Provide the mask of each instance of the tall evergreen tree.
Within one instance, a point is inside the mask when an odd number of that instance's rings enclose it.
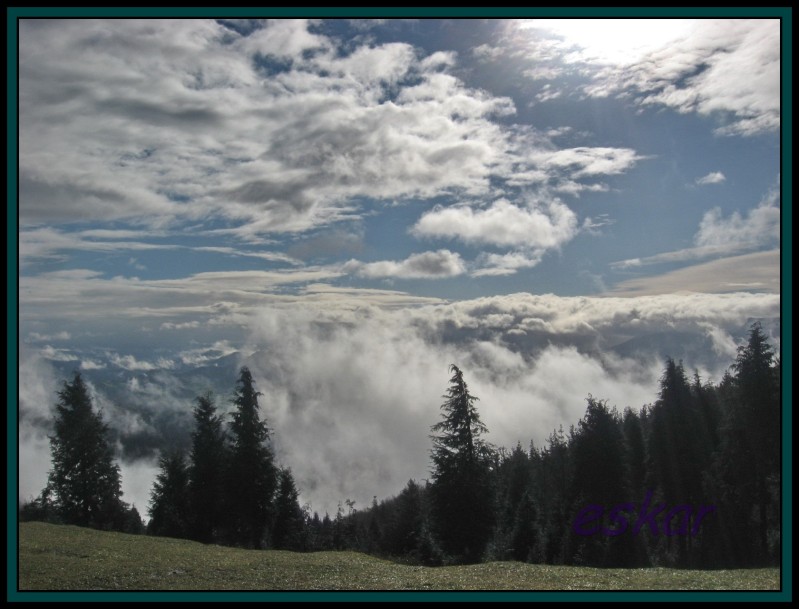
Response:
[[[247,547],[264,547],[268,542],[268,534],[273,514],[273,500],[276,487],[276,470],[271,449],[268,445],[269,431],[265,422],[260,420],[258,398],[261,394],[256,391],[251,373],[247,367],[242,366],[233,402],[235,407],[230,424],[231,445],[227,482],[228,518],[230,542]]]
[[[189,503],[188,498],[188,472],[183,453],[178,450],[172,450],[161,456],[159,460],[160,471],[153,486],[148,511],[151,518],[148,527],[148,533],[155,535],[180,538],[186,537],[188,532]]]
[[[538,516],[541,522],[538,555],[543,561],[553,564],[562,564],[569,559],[564,541],[571,533],[571,523],[574,515],[571,510],[572,506],[569,501],[569,484],[573,467],[566,435],[561,425],[557,430],[553,430],[547,440],[548,446],[543,449],[540,456],[541,497],[544,501],[542,507],[543,513]]]
[[[272,538],[273,546],[278,549],[301,551],[306,549],[306,537],[305,516],[299,504],[298,497],[299,495],[290,469],[281,469],[278,476],[278,485],[275,503],[275,517]]]
[[[434,528],[444,552],[456,562],[476,562],[480,560],[491,533],[494,518],[490,471],[493,449],[481,437],[488,430],[480,419],[474,403],[479,399],[470,394],[461,370],[456,365],[451,365],[452,376],[450,380],[451,385],[444,397],[442,420],[431,428],[433,434],[432,462],[431,509]]]
[[[598,400],[589,395],[586,414],[578,423],[577,429],[573,432],[570,444],[573,463],[571,498],[574,514],[590,504],[609,506],[624,502],[628,498],[624,485],[624,446],[620,422],[616,411],[609,408],[604,401]],[[580,563],[601,566],[619,566],[629,563],[629,544],[626,539],[610,538],[604,535],[572,536],[572,553],[579,555]]]
[[[88,390],[80,374],[76,373],[72,382],[64,382],[59,393],[54,424],[55,432],[50,438],[53,468],[49,473],[46,492],[61,520],[66,523],[105,529],[122,527],[126,506],[121,500],[122,494],[119,467],[114,463],[113,456],[108,440],[108,429],[100,413],[94,411]]]
[[[212,393],[208,391],[205,395],[197,397],[194,411],[195,425],[190,456],[188,493],[189,501],[189,534],[192,539],[206,543],[217,540],[223,527],[225,515],[223,501],[225,490],[224,485],[227,463],[227,453],[226,440],[220,416],[216,414],[216,408]]]
[[[773,351],[758,321],[751,326],[747,344],[738,348],[738,355],[734,365],[736,401],[730,413],[730,429],[740,438],[739,444],[728,446],[729,450],[743,451],[748,461],[747,467],[741,472],[741,486],[749,491],[750,502],[756,506],[756,514],[753,519],[752,528],[757,531],[758,560],[763,562],[769,554],[769,532],[778,537],[779,531],[780,433],[780,400],[779,369],[776,363]],[[777,542],[772,544],[771,558],[776,559]]]

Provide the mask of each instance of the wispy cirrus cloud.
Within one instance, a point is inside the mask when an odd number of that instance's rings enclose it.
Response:
[[[780,124],[780,19],[702,20],[684,37],[648,54],[633,66],[625,66],[623,70],[610,68],[598,73],[594,84],[584,91],[591,96],[630,95],[640,107],[668,107],[679,112],[718,116],[723,122],[717,129],[718,134],[750,136],[777,130]]]
[[[656,275],[624,280],[613,286],[607,293],[622,296],[636,296],[666,294],[678,291],[687,291],[720,293],[759,292],[779,295],[781,290],[780,275],[780,250],[775,250],[737,255],[732,254],[726,248],[725,257]],[[664,257],[652,262],[673,262],[674,258]],[[629,264],[626,268],[635,268],[638,264]],[[647,264],[646,258],[642,263]]]
[[[567,91],[575,95],[625,98],[641,108],[669,108],[681,113],[696,113],[717,118],[717,134],[751,136],[776,131],[780,123],[780,19],[774,19],[536,19],[508,23],[502,31],[501,39],[496,46],[485,45],[476,49],[476,55],[484,61],[510,57],[531,64],[524,72],[532,81],[552,80],[566,76],[590,81]]]
[[[722,183],[726,180],[726,176],[720,171],[715,171],[696,179],[695,183],[698,185],[709,185]]]

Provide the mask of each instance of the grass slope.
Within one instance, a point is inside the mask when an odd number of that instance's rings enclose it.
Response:
[[[303,554],[280,551],[256,551],[204,545],[190,541],[104,532],[71,526],[60,526],[41,523],[21,523],[20,528],[19,568],[19,590],[744,590],[779,590],[779,569],[765,569],[716,571],[690,571],[658,568],[648,569],[603,569],[496,562],[477,565],[435,568],[401,565],[355,552],[324,552]]]

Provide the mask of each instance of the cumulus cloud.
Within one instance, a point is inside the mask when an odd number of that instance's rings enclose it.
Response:
[[[637,157],[630,150],[579,148],[560,155],[527,158],[531,151],[552,149],[545,137],[519,145],[519,128],[499,119],[516,112],[512,100],[469,87],[451,73],[457,66],[454,52],[440,51],[427,55],[405,43],[341,45],[306,20],[247,21],[246,25],[206,20],[153,20],[23,20],[20,25],[20,209],[22,226],[30,226],[24,240],[25,255],[52,255],[55,250],[76,246],[74,237],[40,227],[41,222],[127,220],[158,230],[177,222],[223,220],[227,233],[251,241],[266,233],[299,233],[363,215],[361,198],[384,200],[489,194],[495,181],[583,179],[625,171]],[[103,249],[111,236],[82,236],[80,248]],[[129,244],[116,243],[116,249],[154,247],[128,238]]]
[[[712,172],[702,177],[696,179],[696,184],[701,185],[719,184],[725,181],[726,177],[722,172],[718,171],[716,172]]]
[[[505,147],[506,135],[489,117],[513,111],[510,101],[467,89],[460,80],[439,72],[452,64],[452,56],[443,52],[419,59],[411,46],[397,43],[361,48],[341,54],[330,39],[312,32],[305,20],[276,20],[260,23],[245,34],[210,20],[72,21],[20,23],[20,186],[22,221],[139,218],[160,221],[216,215],[240,224],[241,234],[276,231],[301,231],[355,214],[345,201],[360,194],[383,198],[438,195],[451,189],[483,192]],[[404,78],[413,80],[392,102],[385,99]]]
[[[360,276],[370,278],[395,278],[418,279],[431,279],[451,277],[463,274],[465,270],[465,264],[459,254],[444,249],[433,252],[426,252],[412,255],[402,261],[383,261],[367,263],[352,261],[343,267]]]
[[[577,221],[575,213],[561,202],[556,200],[546,203],[534,203],[524,206],[516,205],[505,199],[498,199],[485,209],[475,209],[465,206],[437,208],[423,215],[412,229],[413,234],[420,237],[440,237],[457,239],[467,243],[488,244],[500,246],[523,246],[543,250],[556,248],[573,237],[577,230]]]

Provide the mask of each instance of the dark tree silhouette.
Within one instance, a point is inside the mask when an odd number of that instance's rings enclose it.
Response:
[[[481,436],[488,431],[480,419],[474,403],[478,398],[470,394],[460,369],[454,365],[450,365],[453,375],[450,380],[451,385],[444,397],[442,420],[431,428],[435,435],[430,435],[433,442],[432,455],[433,467],[430,493],[433,526],[443,551],[455,562],[476,562],[480,560],[492,531],[494,517],[493,508],[493,498],[490,475],[493,449]]]
[[[181,538],[187,536],[189,516],[188,485],[188,472],[183,453],[178,450],[173,450],[161,456],[159,460],[160,471],[156,478],[151,494],[148,512],[151,518],[148,527],[148,533],[155,535]]]
[[[298,497],[298,492],[290,469],[281,469],[278,476],[278,486],[275,504],[275,516],[272,539],[274,548],[279,549],[301,551],[307,549],[306,538],[305,516],[299,504]]]
[[[80,374],[76,373],[72,382],[64,382],[59,393],[54,424],[55,432],[50,438],[53,467],[48,476],[48,485],[43,494],[64,523],[105,529],[122,528],[127,507],[121,500],[121,491],[119,467],[114,463],[113,456],[107,437],[108,429],[100,413],[94,412],[91,399],[86,386]]]
[[[260,419],[258,399],[260,393],[255,390],[253,378],[247,367],[242,366],[233,402],[235,407],[230,424],[231,447],[227,481],[227,512],[230,541],[237,545],[259,548],[268,545],[268,534],[273,514],[273,500],[276,487],[276,470],[271,449],[268,445],[269,431],[265,422]]]
[[[722,495],[731,517],[730,527],[736,532],[733,544],[736,563],[750,565],[776,561],[779,544],[780,425],[779,367],[760,325],[757,321],[751,326],[748,343],[739,348],[736,361],[733,365],[734,376],[725,378],[727,383],[722,392],[725,414],[722,437],[714,468],[714,480]]]
[[[217,415],[213,395],[209,392],[204,395],[197,397],[194,412],[195,424],[190,455],[188,493],[190,513],[189,522],[189,534],[191,538],[205,543],[209,543],[218,539],[224,523],[224,477],[227,465],[227,446],[221,417]]]
[[[604,401],[596,399],[589,395],[585,417],[581,419],[572,435],[570,449],[572,453],[573,471],[571,495],[574,513],[591,504],[610,506],[625,501],[624,468],[624,443],[619,418],[615,410],[611,410]],[[629,546],[627,539],[609,538],[604,535],[593,535],[585,537],[572,536],[573,547],[572,554],[579,557],[579,562],[599,566],[620,566],[625,564],[625,551]]]

